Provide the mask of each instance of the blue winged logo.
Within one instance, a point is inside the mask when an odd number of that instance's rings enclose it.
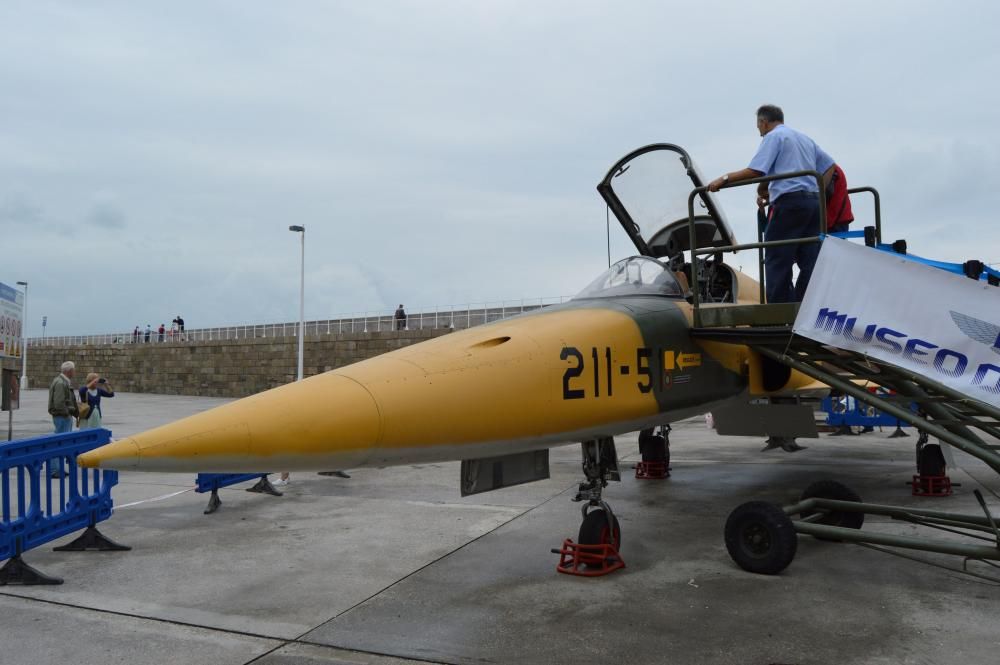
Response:
[[[953,311],[949,311],[952,319],[958,328],[967,336],[972,339],[985,345],[990,346],[992,351],[1000,356],[1000,326],[979,319],[968,315]]]

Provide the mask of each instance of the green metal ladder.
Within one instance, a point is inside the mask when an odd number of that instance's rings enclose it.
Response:
[[[984,402],[973,399],[925,376],[855,352],[831,347],[793,333],[790,319],[783,326],[728,323],[740,317],[751,318],[755,308],[781,307],[772,305],[742,306],[736,312],[725,313],[726,306],[702,309],[702,314],[716,309],[720,313],[706,318],[720,325],[694,328],[691,335],[697,339],[745,345],[770,360],[802,373],[931,435],[981,460],[1000,474],[1000,445],[988,441],[1000,441],[1000,410]],[[891,391],[888,395],[874,393],[856,384],[858,380],[875,384]],[[773,319],[773,312],[763,311],[757,321]],[[920,413],[910,410],[911,403],[917,403]]]

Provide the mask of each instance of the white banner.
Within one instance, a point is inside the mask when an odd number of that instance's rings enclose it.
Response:
[[[794,325],[794,331],[798,334],[832,346],[858,352],[928,377],[978,400],[1000,407],[1000,288],[841,239],[827,238],[823,243],[818,260]]]
[[[22,350],[22,321],[23,293],[0,282],[0,358],[9,357],[20,358]]]

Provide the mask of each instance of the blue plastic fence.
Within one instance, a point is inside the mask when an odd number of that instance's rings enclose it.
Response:
[[[92,429],[0,443],[0,561],[17,556],[24,552],[109,518],[112,512],[111,488],[118,483],[118,471],[77,468],[76,459],[78,455],[110,442],[111,432],[105,429]],[[62,460],[63,474],[58,478],[51,477],[58,469],[55,460]]]
[[[849,396],[841,396],[837,397],[826,397],[821,400],[821,410],[827,414],[826,419],[827,424],[834,426],[870,427],[887,426],[894,426],[909,427],[908,423],[902,422],[894,416],[885,413],[866,403]],[[879,388],[877,393],[882,394],[886,392],[883,388]],[[911,404],[911,409],[915,408]]]
[[[196,479],[196,493],[212,492],[225,487],[244,482],[257,479],[268,475],[259,473],[240,474],[200,473]]]

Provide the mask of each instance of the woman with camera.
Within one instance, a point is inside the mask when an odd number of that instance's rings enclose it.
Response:
[[[115,395],[112,385],[107,380],[96,373],[89,373],[86,378],[85,385],[80,387],[79,391],[80,403],[89,405],[89,411],[86,416],[82,416],[83,409],[81,409],[81,417],[78,422],[79,430],[102,427],[101,399],[105,397],[112,399]]]

